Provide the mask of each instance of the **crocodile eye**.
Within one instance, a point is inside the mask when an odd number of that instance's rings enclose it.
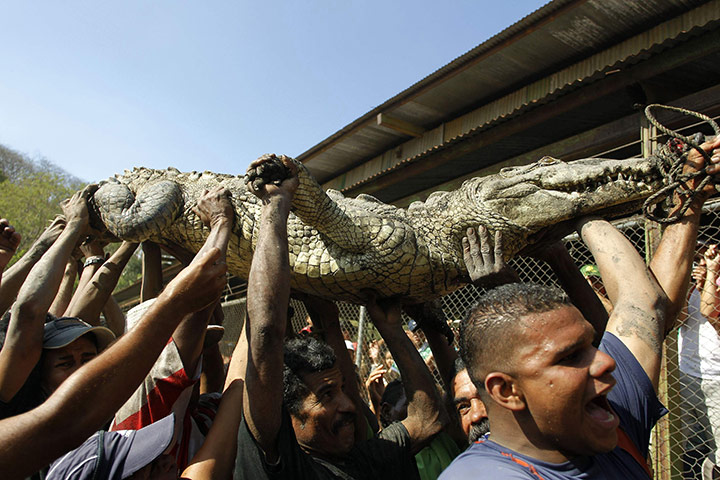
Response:
[[[561,160],[548,156],[544,156],[537,162],[539,166],[547,166],[559,163],[561,162]]]

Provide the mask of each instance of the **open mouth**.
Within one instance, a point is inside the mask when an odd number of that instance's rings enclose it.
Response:
[[[613,429],[619,425],[619,420],[608,401],[606,395],[599,395],[586,404],[585,409],[586,413],[590,416],[592,420],[606,428]]]

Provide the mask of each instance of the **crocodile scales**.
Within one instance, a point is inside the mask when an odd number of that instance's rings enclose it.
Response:
[[[484,224],[491,233],[501,229],[508,258],[535,240],[547,228],[578,216],[593,213],[617,215],[637,209],[644,199],[662,186],[662,179],[656,167],[656,159],[583,159],[568,163],[549,157],[529,165],[502,169],[498,174],[466,180],[456,191],[434,193],[424,202],[416,202],[404,209],[385,204],[367,194],[348,199],[335,190],[324,191],[302,164],[296,161],[300,183],[294,198],[288,225],[288,237],[293,288],[328,298],[361,302],[364,289],[375,289],[382,297],[402,296],[411,301],[424,301],[450,292],[469,282],[462,254],[461,239],[468,227]],[[227,256],[230,273],[247,279],[258,231],[259,201],[245,185],[243,176],[196,172],[184,173],[172,168],[165,170],[136,168],[101,183],[90,202],[93,226],[119,239],[135,241],[150,240],[162,245],[178,245],[194,253],[200,249],[210,231],[192,210],[202,192],[219,184],[229,188],[236,221]]]

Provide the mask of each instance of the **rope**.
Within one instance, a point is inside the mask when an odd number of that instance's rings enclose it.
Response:
[[[645,109],[645,114],[648,120],[652,124],[660,131],[672,137],[657,153],[649,158],[664,177],[666,185],[647,199],[643,206],[643,213],[649,219],[664,224],[673,223],[683,216],[699,192],[703,190],[712,179],[704,170],[690,173],[683,173],[683,167],[691,148],[699,152],[705,159],[707,165],[711,163],[710,156],[700,145],[704,138],[703,133],[697,133],[691,136],[685,136],[662,125],[652,113],[652,109],[664,109],[674,111],[697,118],[709,124],[713,129],[716,136],[720,134],[720,126],[711,118],[702,114],[682,108],[657,104],[650,104]],[[654,213],[657,205],[672,196],[673,192],[677,192],[680,200],[680,207],[676,214],[670,217],[660,217]],[[688,182],[702,176],[700,183],[694,188],[688,187]],[[716,188],[720,191],[720,185],[716,184]]]

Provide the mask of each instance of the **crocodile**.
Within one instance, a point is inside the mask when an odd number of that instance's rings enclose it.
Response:
[[[654,158],[621,160],[590,158],[567,162],[545,156],[534,164],[502,169],[496,174],[468,179],[455,191],[433,193],[423,202],[415,202],[405,209],[386,204],[369,195],[346,198],[339,191],[323,189],[302,163],[292,159],[298,170],[299,182],[288,224],[289,257],[292,274],[291,284],[294,289],[332,299],[361,303],[366,289],[373,289],[382,297],[401,296],[412,302],[421,302],[449,293],[470,281],[463,259],[461,240],[469,227],[486,226],[491,235],[497,230],[502,231],[506,257],[510,258],[524,247],[535,242],[551,227],[579,216],[594,213],[617,216],[637,209],[648,196],[662,187],[663,180]],[[258,234],[260,203],[247,186],[243,177],[209,172],[181,172],[173,168],[159,170],[137,167],[101,183],[89,202],[93,227],[114,238],[138,242],[148,240],[167,246],[179,246],[194,253],[200,249],[210,232],[192,210],[199,196],[217,184],[228,188],[235,213],[233,232],[227,255],[229,272],[242,278],[247,277]]]

